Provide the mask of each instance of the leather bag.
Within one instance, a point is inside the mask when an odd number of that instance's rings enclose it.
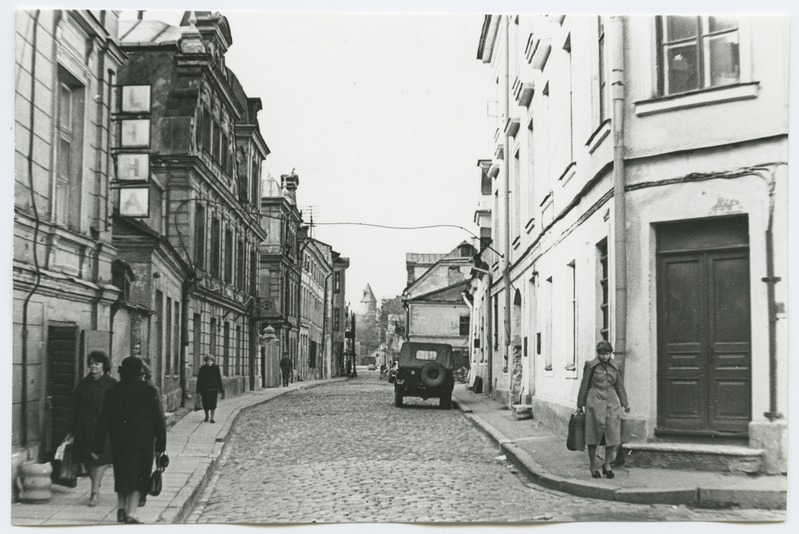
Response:
[[[585,451],[585,413],[579,410],[571,414],[568,426],[568,433],[566,446],[568,450],[575,451]]]
[[[161,494],[163,481],[162,480],[162,470],[159,468],[152,472],[149,483],[148,495],[155,497]]]

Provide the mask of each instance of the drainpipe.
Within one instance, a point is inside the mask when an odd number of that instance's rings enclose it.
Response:
[[[28,419],[27,415],[28,391],[28,308],[31,299],[40,286],[41,276],[38,263],[37,246],[39,230],[39,216],[35,196],[33,174],[33,150],[35,125],[34,118],[36,87],[36,66],[38,30],[38,22],[41,10],[36,10],[33,16],[33,27],[31,41],[32,56],[31,61],[30,113],[29,117],[30,123],[28,152],[27,157],[27,168],[32,208],[34,216],[34,230],[32,244],[32,250],[35,280],[34,284],[23,302],[22,314],[21,367],[20,430],[20,445],[26,449],[28,442]],[[56,10],[54,18],[53,31],[53,36],[61,17],[61,10]],[[56,58],[57,43],[53,39],[53,53],[51,57]],[[55,60],[53,63],[55,71]]]
[[[777,396],[778,390],[777,370],[778,366],[776,345],[777,345],[776,331],[777,321],[777,306],[774,285],[782,279],[775,276],[774,270],[773,245],[773,221],[776,181],[773,170],[768,168],[757,168],[754,173],[766,181],[768,187],[769,201],[767,228],[765,234],[766,256],[766,277],[761,279],[767,286],[768,328],[769,352],[769,411],[763,414],[771,422],[784,417],[778,410],[778,400]],[[764,176],[760,171],[768,172],[770,176]]]
[[[484,291],[484,317],[486,336],[486,350],[487,358],[486,375],[484,383],[484,393],[489,396],[493,390],[493,337],[492,326],[493,324],[491,294],[492,276],[490,272],[486,276],[486,287]]]
[[[505,371],[507,372],[511,369],[509,364],[511,337],[510,324],[511,300],[510,293],[511,289],[510,272],[510,209],[509,188],[510,160],[509,156],[510,142],[507,127],[510,109],[509,85],[510,55],[510,16],[505,14],[505,66],[503,91],[504,95],[504,116],[505,120],[504,153],[504,159],[503,164],[504,172],[502,188],[503,234],[503,265],[502,272],[504,291],[504,311],[503,315],[504,329]],[[512,399],[510,395],[512,376],[509,376],[508,387],[508,405],[512,404]]]
[[[622,370],[625,370],[626,356],[627,284],[626,263],[627,256],[626,227],[625,170],[624,152],[625,89],[624,80],[625,73],[624,52],[624,18],[620,16],[611,16],[610,35],[613,36],[611,52],[611,83],[613,107],[612,123],[613,137],[613,187],[614,209],[614,245],[615,325],[614,333],[615,357],[619,360]]]
[[[179,385],[181,392],[180,406],[185,408],[187,395],[188,395],[186,370],[187,364],[187,351],[189,343],[188,336],[188,312],[190,303],[190,299],[196,280],[196,271],[192,268],[189,274],[187,275],[182,284],[181,304],[182,308],[180,331],[180,344],[181,348],[179,358]]]

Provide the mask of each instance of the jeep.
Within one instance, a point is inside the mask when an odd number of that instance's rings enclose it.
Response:
[[[430,398],[439,398],[439,406],[444,409],[451,409],[452,390],[454,388],[452,347],[448,344],[415,342],[405,342],[401,347],[394,386],[395,406],[401,408],[405,396],[421,397],[424,401]]]

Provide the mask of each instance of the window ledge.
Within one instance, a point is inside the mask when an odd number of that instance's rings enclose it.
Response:
[[[609,137],[610,131],[610,119],[605,119],[595,131],[586,143],[589,152],[591,155],[595,151],[605,138]]]
[[[691,92],[682,94],[635,102],[635,112],[639,117],[657,113],[690,108],[712,104],[754,98],[758,96],[759,82],[740,84]]]
[[[530,218],[525,225],[525,230],[528,234],[532,231],[535,226],[535,218]]]
[[[570,162],[565,169],[558,179],[558,181],[561,181],[564,185],[570,181],[572,177],[576,174],[576,162]]]
[[[512,243],[512,247],[514,250],[518,248],[520,244],[520,236],[516,236],[513,241]]]

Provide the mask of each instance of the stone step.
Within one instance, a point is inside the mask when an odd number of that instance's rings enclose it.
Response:
[[[748,474],[752,475],[762,473],[764,463],[764,450],[740,446],[681,443],[653,442],[639,443],[623,443],[622,448],[626,466],[648,468],[683,469],[689,470]]]

